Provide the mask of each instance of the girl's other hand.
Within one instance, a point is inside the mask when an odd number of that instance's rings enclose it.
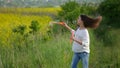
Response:
[[[76,38],[71,36],[70,39],[74,41],[75,39]]]

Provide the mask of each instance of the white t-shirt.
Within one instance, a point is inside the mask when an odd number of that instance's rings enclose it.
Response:
[[[74,32],[75,38],[78,40],[82,41],[82,45],[74,41],[73,40],[73,44],[72,48],[73,52],[77,53],[84,52],[90,53],[90,50],[89,43],[90,45],[89,41],[90,42],[89,38],[89,34],[87,29],[81,29],[79,28],[75,31]]]

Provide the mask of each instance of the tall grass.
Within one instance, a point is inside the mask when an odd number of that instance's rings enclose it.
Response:
[[[4,46],[0,46],[0,68],[70,68],[71,64],[71,62],[73,54],[72,49],[71,51],[72,44],[70,44],[69,39],[70,34],[67,32],[65,33],[60,33],[46,41],[43,41],[42,36],[38,34],[34,36],[32,35],[30,35],[26,40],[22,40],[20,43],[20,36],[14,35],[16,38],[13,43],[7,43],[11,46],[10,47]],[[119,53],[119,46],[117,47],[105,47],[103,42],[96,39],[94,34],[93,30],[89,30],[91,41],[90,47],[91,50],[89,64],[90,62],[90,68],[119,68],[119,62],[120,58]],[[78,67],[82,67],[82,65],[83,64],[79,63]]]
[[[1,45],[0,50],[0,67],[3,68],[54,68],[58,67],[62,68],[68,66],[70,66],[71,56],[71,46],[68,41],[69,41],[68,37],[65,35],[61,36],[63,35],[57,35],[60,37],[57,37],[45,43],[42,42],[35,39],[31,41],[31,39],[29,39],[26,41],[25,40],[22,42],[18,42],[17,39],[14,43],[15,45],[10,46],[12,47],[2,47]],[[28,42],[26,46],[25,42],[27,42]],[[15,44],[19,43],[18,44],[18,45]]]

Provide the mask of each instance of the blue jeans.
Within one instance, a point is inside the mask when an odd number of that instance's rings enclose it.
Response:
[[[89,53],[85,52],[80,52],[82,53],[74,53],[74,55],[72,61],[72,68],[77,68],[77,63],[78,65],[79,60],[82,60],[82,64],[83,68],[88,68],[89,64]]]

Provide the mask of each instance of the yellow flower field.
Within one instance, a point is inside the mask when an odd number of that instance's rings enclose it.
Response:
[[[38,21],[38,22],[40,25],[40,32],[44,33],[48,30],[47,26],[48,28],[48,24],[52,19],[51,17],[44,15],[41,16],[37,15],[24,15],[20,13],[26,13],[24,12],[29,13],[35,13],[39,12],[52,13],[57,14],[57,11],[60,9],[50,8],[0,8],[0,40],[2,44],[3,42],[3,44],[7,42],[9,40],[7,40],[11,35],[12,33],[12,29],[20,25],[26,25],[27,27],[26,33],[30,31],[29,27],[31,23],[31,21]],[[17,12],[15,13],[10,13],[12,12]]]
[[[18,14],[25,13],[49,13],[50,14],[57,15],[58,11],[62,10],[59,8],[0,8],[0,12],[3,13],[18,13],[16,14],[20,13]]]

